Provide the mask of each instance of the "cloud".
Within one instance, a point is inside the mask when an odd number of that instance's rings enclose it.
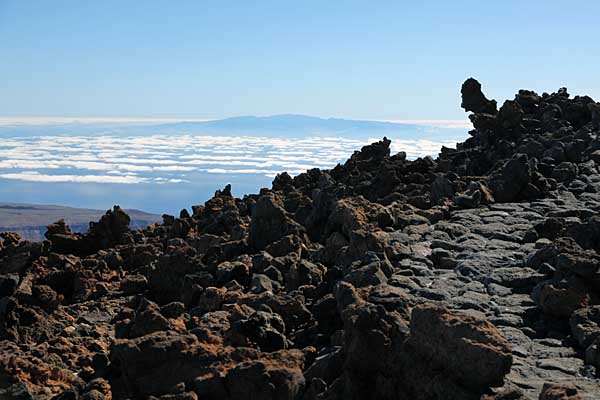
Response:
[[[22,172],[18,173],[14,173],[0,174],[1,179],[20,180],[32,182],[59,183],[71,182],[82,183],[106,183],[129,184],[133,184],[146,182],[147,179],[135,176],[123,176],[101,175],[49,175],[36,172]]]
[[[343,161],[363,146],[379,139],[358,140],[339,137],[335,138],[309,137],[302,139],[240,136],[230,137],[175,135],[153,135],[144,137],[102,136],[81,136],[59,137],[49,136],[9,138],[0,145],[0,178],[44,182],[55,182],[162,183],[179,183],[187,181],[184,177],[187,173],[232,174],[258,174],[271,177],[285,170],[294,175],[313,168],[330,168]],[[392,141],[392,152],[405,151],[410,158],[437,154],[442,145],[452,147],[455,141],[434,141],[422,139]],[[90,175],[91,170],[99,175]]]

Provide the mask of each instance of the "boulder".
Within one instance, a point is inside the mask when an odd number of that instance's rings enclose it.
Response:
[[[256,311],[247,318],[236,321],[232,328],[237,334],[243,336],[248,342],[248,344],[263,351],[270,352],[287,348],[288,344],[285,334],[285,324],[281,316],[275,313],[264,311]]]
[[[600,306],[590,306],[592,307],[587,307],[576,310],[571,314],[569,322],[573,336],[579,343],[582,348],[584,349],[591,345],[600,335]]]
[[[210,365],[218,360],[218,350],[215,346],[199,342],[195,335],[187,334],[180,334],[170,331],[160,331],[133,339],[123,340],[117,339],[111,348],[111,361],[119,366],[126,389],[130,396],[139,397],[170,392],[177,384],[187,381],[210,371]]]
[[[147,281],[146,277],[140,274],[129,274],[121,281],[120,285],[120,289],[126,294],[133,294],[142,292],[146,290],[148,285],[148,281]]]
[[[297,350],[276,352],[260,360],[242,362],[229,371],[225,380],[230,399],[275,400],[295,400],[303,392],[305,381],[302,371],[304,360],[303,354]]]
[[[554,168],[552,174],[552,178],[556,179],[559,182],[570,183],[578,174],[578,169],[577,165],[571,162],[562,162],[555,167]]]
[[[590,300],[590,295],[583,283],[573,280],[569,281],[563,280],[556,282],[549,282],[543,283],[537,301],[545,314],[551,317],[558,318],[568,319],[574,311],[589,304]]]
[[[539,400],[583,400],[577,389],[574,385],[570,384],[565,384],[545,383],[539,396]]]
[[[450,311],[442,307],[431,305],[424,305],[413,308],[410,324],[410,333],[406,345],[407,349],[418,361],[427,364],[433,371],[441,371],[452,380],[474,392],[482,392],[487,388],[502,385],[505,376],[510,370],[513,359],[510,345],[497,328],[488,321],[473,316]]]

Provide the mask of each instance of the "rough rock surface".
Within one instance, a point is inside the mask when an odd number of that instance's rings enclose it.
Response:
[[[404,153],[390,155],[390,141],[385,138],[354,153],[347,162],[327,171],[315,169],[294,177],[282,172],[269,190],[235,199],[228,185],[211,199],[142,230],[129,230],[129,217],[118,207],[108,211],[86,234],[75,233],[61,220],[49,226],[44,243],[31,243],[10,232],[0,233],[0,399],[280,399],[284,400],[433,399],[600,399],[600,105],[587,96],[571,97],[564,88],[550,95],[523,90],[500,107],[484,95],[480,83],[471,78],[462,86],[462,104],[474,125],[470,138],[453,149],[443,148],[439,157],[407,160]]]

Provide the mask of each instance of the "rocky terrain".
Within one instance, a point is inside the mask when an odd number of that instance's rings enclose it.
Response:
[[[7,231],[18,233],[23,240],[36,241],[43,241],[47,225],[63,218],[69,225],[74,232],[86,232],[89,227],[89,221],[98,220],[105,212],[100,210],[49,205],[18,203],[0,203],[0,232]],[[130,217],[130,229],[137,229],[144,228],[149,225],[161,221],[160,216],[133,209],[125,210]]]
[[[286,172],[276,177],[271,188],[241,199],[232,197],[228,186],[207,202],[142,230],[131,230],[129,215],[115,206],[85,233],[74,233],[62,220],[48,226],[43,243],[22,242],[17,234],[3,233],[0,259],[0,399],[275,399],[279,400],[390,399],[572,400],[600,398],[600,105],[588,97],[571,97],[564,88],[543,96],[524,89],[500,107],[482,93],[480,83],[470,78],[462,86],[462,104],[474,125],[470,138],[453,149],[443,148],[439,158],[406,159],[405,153],[391,155],[387,138],[357,151],[347,162],[328,171],[312,170],[292,178]]]

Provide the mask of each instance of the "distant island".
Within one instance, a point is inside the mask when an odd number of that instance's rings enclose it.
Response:
[[[462,126],[460,121],[443,121],[439,124],[434,121],[419,121],[397,122],[333,118],[322,118],[313,116],[294,114],[281,114],[268,116],[239,116],[221,119],[201,121],[195,120],[163,123],[138,121],[92,122],[81,121],[42,123],[24,123],[0,125],[0,137],[66,135],[119,135],[177,134],[233,136],[237,135],[291,137],[302,137],[308,134],[320,136],[336,136],[352,138],[380,137],[385,136],[401,139],[413,139],[416,132],[421,132],[430,139],[452,137],[463,138],[468,121]]]

